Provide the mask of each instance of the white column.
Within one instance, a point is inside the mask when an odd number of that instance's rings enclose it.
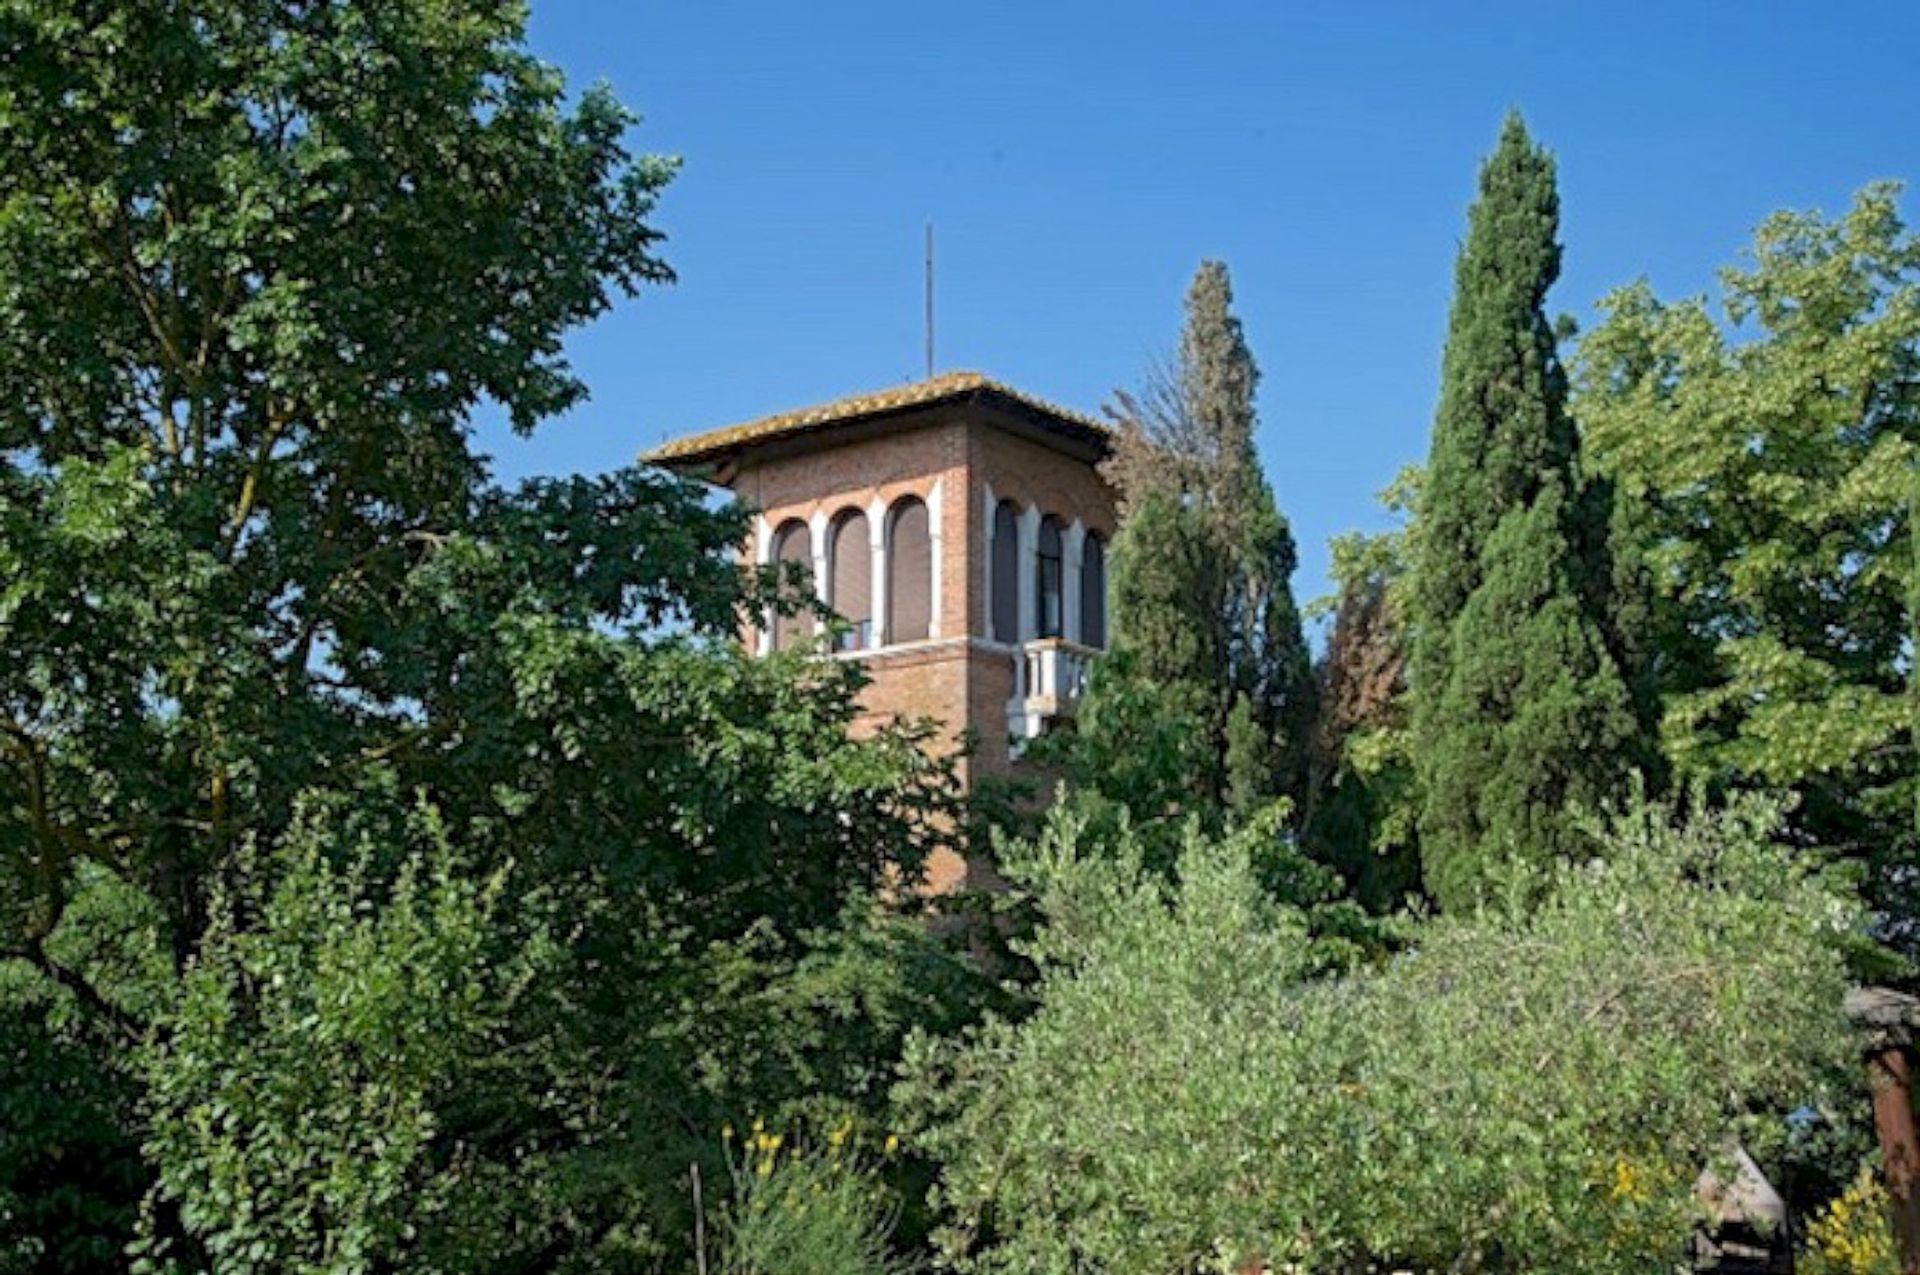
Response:
[[[1018,561],[1018,635],[1022,642],[1033,640],[1037,635],[1038,626],[1037,605],[1037,541],[1042,515],[1036,506],[1029,506],[1018,519],[1019,544]]]
[[[828,573],[827,544],[828,518],[825,511],[817,511],[809,520],[813,579],[816,597],[823,602],[830,602],[829,593],[830,578]]]
[[[1080,613],[1083,555],[1086,532],[1083,524],[1076,517],[1063,538],[1062,625],[1063,637],[1078,644],[1084,642],[1082,617]]]
[[[876,496],[869,505],[868,516],[872,570],[870,594],[872,645],[877,648],[886,645],[890,639],[886,629],[889,607],[888,578],[888,546],[886,540],[886,505]]]
[[[764,567],[770,563],[772,552],[772,537],[770,524],[764,515],[756,515],[754,527],[754,561],[757,567]],[[771,652],[773,637],[773,616],[770,611],[761,614],[755,638],[756,654],[764,656]]]
[[[928,638],[938,638],[942,634],[943,528],[943,478],[936,479],[926,499],[929,533],[929,543],[931,559]]]

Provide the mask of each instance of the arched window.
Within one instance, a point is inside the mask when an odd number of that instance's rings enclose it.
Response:
[[[1060,637],[1064,634],[1062,527],[1059,519],[1050,515],[1042,520],[1037,548],[1036,596],[1036,620],[1039,637]]]
[[[993,541],[991,559],[992,582],[989,633],[994,641],[1012,644],[1018,640],[1019,608],[1019,517],[1012,501],[1000,501],[993,514]]]
[[[1104,542],[1098,534],[1089,532],[1084,539],[1080,587],[1081,641],[1087,646],[1103,649],[1107,646],[1106,621],[1106,571]]]
[[[840,514],[833,523],[829,541],[830,602],[835,611],[848,622],[850,629],[836,638],[838,650],[863,650],[872,647],[872,614],[871,605],[872,557],[867,518],[863,512],[853,508]]]
[[[930,636],[932,611],[932,550],[927,506],[918,498],[908,497],[896,503],[889,516],[887,569],[888,575],[888,609],[887,642],[894,643],[921,640]]]
[[[797,564],[804,570],[811,570],[812,553],[809,527],[804,520],[794,519],[783,523],[775,533],[772,557],[774,562],[784,567],[788,564]],[[773,644],[776,649],[784,650],[809,639],[813,632],[813,616],[805,612],[789,615],[776,613],[773,620]]]

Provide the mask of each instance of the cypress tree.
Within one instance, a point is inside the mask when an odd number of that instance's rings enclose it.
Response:
[[[1115,545],[1114,650],[1109,687],[1121,675],[1182,689],[1178,698],[1198,716],[1211,762],[1192,784],[1210,802],[1244,814],[1276,796],[1299,796],[1315,697],[1311,665],[1291,584],[1297,554],[1289,525],[1277,507],[1255,451],[1257,368],[1232,304],[1231,281],[1223,263],[1203,262],[1186,298],[1186,320],[1175,366],[1150,386],[1144,403],[1123,398],[1123,440],[1114,475],[1129,514]]]
[[[1460,257],[1422,509],[1420,547],[1414,579],[1413,746],[1421,790],[1419,832],[1426,885],[1443,907],[1469,906],[1497,862],[1513,857],[1544,858],[1572,851],[1574,811],[1618,790],[1643,748],[1642,732],[1607,614],[1615,576],[1606,551],[1606,526],[1580,473],[1578,436],[1567,408],[1567,383],[1544,302],[1561,264],[1555,164],[1514,114],[1484,167]]]
[[[1205,622],[1205,617],[1219,615],[1228,577],[1202,512],[1174,489],[1151,490],[1132,500],[1114,547],[1112,650],[1127,657],[1135,674],[1156,684],[1219,688],[1228,677],[1228,642],[1220,624]]]

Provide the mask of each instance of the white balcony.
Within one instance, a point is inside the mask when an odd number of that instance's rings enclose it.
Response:
[[[1027,642],[1014,649],[1014,689],[1007,706],[1010,729],[1016,752],[1025,741],[1042,734],[1052,720],[1071,716],[1085,692],[1093,661],[1101,654],[1097,649],[1061,638],[1044,638]]]

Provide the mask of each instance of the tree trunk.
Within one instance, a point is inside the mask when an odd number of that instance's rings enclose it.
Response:
[[[1905,1048],[1892,1045],[1869,1054],[1868,1065],[1876,1127],[1881,1146],[1902,1275],[1920,1275],[1920,1139],[1916,1133],[1912,1094],[1911,1061]]]

